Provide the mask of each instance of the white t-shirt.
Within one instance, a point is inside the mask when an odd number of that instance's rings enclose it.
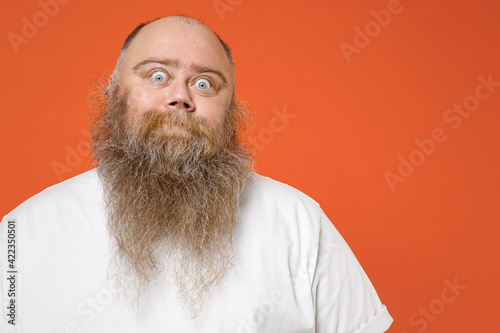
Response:
[[[109,238],[107,232],[101,185],[96,171],[92,170],[41,192],[19,206],[4,218],[0,226],[0,283],[1,291],[0,332],[73,333],[148,332],[233,332],[238,333],[261,332],[314,332],[377,333],[386,331],[392,323],[392,319],[349,247],[315,201],[297,190],[268,178],[255,174],[243,194],[239,220],[235,233],[237,248],[237,265],[226,277],[223,283],[208,298],[200,315],[192,320],[177,302],[175,285],[166,279],[158,281],[142,299],[138,310],[133,310],[107,281],[106,269],[109,257]]]

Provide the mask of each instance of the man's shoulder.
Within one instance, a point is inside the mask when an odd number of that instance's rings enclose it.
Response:
[[[49,207],[55,204],[63,204],[73,200],[82,200],[89,197],[95,197],[99,192],[99,180],[95,169],[91,170],[83,173],[64,181],[51,186],[34,195],[22,203],[7,215],[17,215],[33,206],[38,207]]]
[[[240,234],[248,239],[252,239],[252,243],[263,244],[256,247],[265,249],[267,244],[273,244],[274,248],[288,249],[290,244],[301,244],[301,255],[306,257],[311,256],[317,249],[319,236],[321,232],[322,211],[318,203],[302,192],[291,186],[264,176],[252,173],[250,180],[242,198],[240,209]]]
[[[319,204],[313,199],[299,190],[289,185],[265,176],[260,175],[252,171],[249,183],[245,191],[244,195],[254,197],[267,202],[288,203],[286,204],[294,203],[304,205],[313,208],[318,208]]]

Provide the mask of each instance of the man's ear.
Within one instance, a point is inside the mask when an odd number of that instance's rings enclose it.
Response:
[[[115,76],[113,75],[114,73],[114,72],[108,76],[107,81],[106,89],[104,94],[106,97],[109,93],[110,88],[114,86],[114,84],[117,84],[117,80]]]
[[[107,96],[109,93],[109,87],[110,87],[114,84],[115,78],[114,80],[113,75],[110,75],[108,79],[108,86],[107,84],[108,90],[107,88],[104,95]]]

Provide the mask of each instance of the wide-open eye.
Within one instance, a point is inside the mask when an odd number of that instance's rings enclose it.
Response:
[[[167,75],[162,71],[157,71],[152,74],[153,81],[160,83],[164,82],[167,78]]]
[[[200,89],[208,89],[212,87],[210,81],[206,80],[208,79],[200,78],[195,83],[196,87]]]

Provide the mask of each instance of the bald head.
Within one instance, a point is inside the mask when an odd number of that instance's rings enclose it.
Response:
[[[181,23],[199,26],[204,28],[211,32],[211,34],[217,38],[218,42],[222,48],[231,67],[232,73],[234,77],[234,61],[229,46],[216,34],[212,31],[202,22],[193,18],[181,15],[174,15],[160,18],[138,25],[127,37],[121,48],[118,61],[110,80],[110,87],[118,83],[120,69],[127,52],[130,46],[143,29],[155,23]]]

